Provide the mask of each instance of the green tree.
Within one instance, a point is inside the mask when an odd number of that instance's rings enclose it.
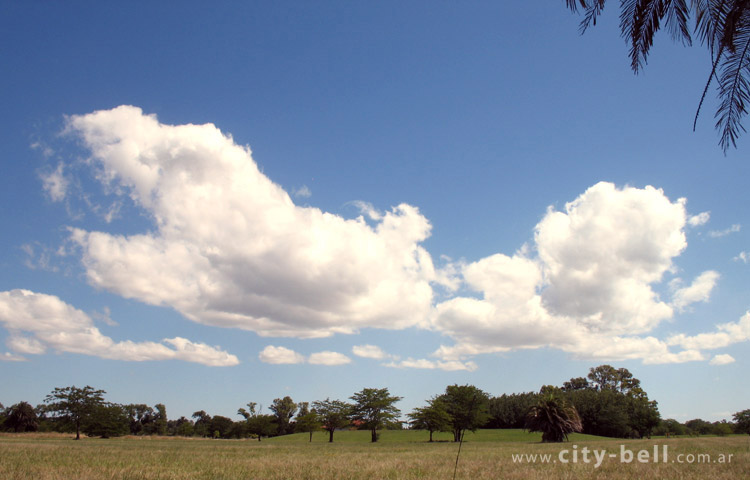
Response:
[[[146,433],[154,419],[154,409],[144,404],[129,404],[124,406],[129,419],[129,430],[132,435],[140,435]]]
[[[230,418],[218,415],[212,417],[209,428],[210,433],[213,438],[227,438],[229,434],[232,429],[234,422]]]
[[[463,438],[463,434],[466,430],[475,431],[486,423],[489,417],[488,411],[489,401],[489,396],[479,388],[469,385],[458,386],[458,385],[447,386],[445,393],[439,396],[438,399],[445,404],[446,410],[451,418],[451,428],[454,438],[454,442],[459,442]]]
[[[37,415],[33,407],[28,402],[20,402],[7,409],[6,416],[4,424],[4,428],[18,433],[21,432],[30,432],[37,431],[39,426]]]
[[[733,414],[733,419],[735,423],[735,431],[738,433],[746,433],[750,436],[750,409],[745,409],[747,410],[740,411]]]
[[[192,421],[183,416],[178,419],[173,421],[167,421],[170,426],[170,434],[172,435],[188,437],[192,436],[194,433],[194,425]]]
[[[130,421],[127,410],[121,405],[104,402],[94,406],[84,420],[80,429],[89,436],[98,436],[104,438],[116,437],[126,434],[130,431]]]
[[[154,416],[154,428],[153,433],[163,436],[167,434],[167,429],[168,421],[165,404],[160,403],[155,405],[156,412]]]
[[[321,429],[322,424],[315,409],[310,410],[308,402],[301,402],[295,423],[295,428],[297,432],[309,433],[309,441],[312,442],[313,433]]]
[[[192,416],[195,420],[193,427],[194,434],[203,437],[208,437],[213,433],[210,429],[212,417],[203,410],[193,412]]]
[[[290,422],[294,415],[297,409],[297,405],[293,401],[291,397],[286,396],[282,399],[278,398],[274,399],[269,409],[273,412],[278,428],[277,435],[284,435],[290,432]]]
[[[248,411],[243,408],[238,409],[238,413],[244,417],[247,424],[248,431],[252,434],[257,435],[258,441],[260,442],[263,436],[271,436],[276,432],[278,428],[275,424],[275,417],[272,415],[262,414],[261,411],[262,407],[256,411],[257,403],[253,402],[247,403]]]
[[[349,416],[352,406],[345,402],[338,400],[331,400],[326,397],[326,400],[313,402],[313,407],[319,416],[323,429],[329,432],[329,443],[332,443],[335,430],[343,428],[349,425]]]
[[[659,425],[655,428],[653,433],[657,435],[661,435],[667,437],[675,435],[685,435],[685,427],[675,419],[666,419],[660,421]]]
[[[690,17],[695,16],[693,32],[709,50],[712,60],[710,65],[707,83],[696,114],[696,121],[705,95],[714,79],[718,82],[718,94],[720,102],[716,114],[716,127],[720,134],[720,144],[725,153],[730,145],[736,146],[736,139],[744,129],[741,123],[747,112],[747,104],[750,98],[750,2],[741,0],[650,0],[621,0],[620,26],[622,35],[630,46],[631,69],[636,73],[643,69],[656,34],[665,25],[674,39],[688,45],[692,44]],[[605,0],[566,0],[567,5],[572,11],[585,10],[580,29],[582,33],[595,24],[605,5]]]
[[[396,421],[400,414],[400,410],[393,405],[403,398],[396,396],[391,396],[387,388],[377,389],[369,388],[365,388],[349,398],[355,402],[350,413],[352,421],[361,422],[359,428],[371,431],[371,442],[377,442],[378,438],[377,430],[388,426]]]
[[[78,388],[72,385],[71,387],[55,388],[52,393],[46,396],[44,401],[47,405],[47,410],[58,418],[61,418],[71,422],[75,426],[76,436],[76,440],[80,440],[81,425],[93,411],[97,407],[103,405],[104,401],[103,396],[106,392],[103,390],[96,390],[89,386]]]
[[[568,434],[574,432],[580,432],[582,428],[581,420],[575,408],[567,403],[560,390],[553,387],[543,387],[537,404],[531,407],[528,414],[527,423],[527,429],[531,432],[542,432],[542,442],[561,442],[567,439]]]
[[[706,421],[702,419],[693,419],[686,422],[685,421],[685,425],[691,435],[706,435],[711,433],[712,427],[711,423]]]
[[[426,430],[429,432],[429,442],[433,442],[433,433],[437,431],[449,431],[451,427],[451,417],[448,412],[446,406],[440,399],[436,397],[430,400],[427,406],[414,408],[413,412],[406,415],[411,419],[410,424],[413,429]]]
[[[539,393],[533,392],[526,393],[514,394],[509,395],[504,394],[499,397],[495,397],[490,400],[489,408],[490,420],[485,428],[525,428],[526,416],[531,406],[537,403]]]

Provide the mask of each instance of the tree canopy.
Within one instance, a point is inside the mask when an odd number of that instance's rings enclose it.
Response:
[[[354,394],[350,399],[355,402],[353,406],[350,414],[353,421],[361,422],[358,428],[370,430],[371,434],[371,442],[376,442],[378,438],[377,430],[386,426],[396,421],[400,414],[400,410],[393,405],[403,398],[396,396],[391,396],[387,388],[378,389],[368,388],[364,388],[363,390]]]
[[[327,397],[326,400],[313,402],[313,407],[317,413],[323,429],[329,432],[329,442],[332,443],[335,430],[346,427],[349,423],[349,416],[352,406],[345,402],[338,400],[331,400]]]
[[[46,396],[44,401],[47,405],[47,411],[52,413],[59,418],[67,419],[75,426],[76,436],[76,440],[80,439],[81,426],[94,411],[98,407],[104,404],[103,394],[107,393],[103,390],[97,390],[90,386],[86,386],[82,388],[72,387],[55,388],[52,393]]]
[[[438,397],[441,402],[443,402],[451,419],[450,423],[455,442],[461,441],[465,430],[475,431],[486,423],[489,417],[488,412],[489,400],[489,396],[479,388],[471,385],[453,385],[446,387],[446,392]]]

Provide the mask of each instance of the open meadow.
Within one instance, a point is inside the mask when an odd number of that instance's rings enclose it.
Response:
[[[451,479],[453,475],[458,445],[448,441],[447,434],[436,435],[437,443],[427,443],[427,433],[416,431],[384,431],[378,444],[370,444],[367,431],[336,432],[333,444],[327,443],[327,435],[316,433],[311,444],[306,433],[262,440],[218,440],[171,437],[127,437],[112,439],[87,438],[75,442],[70,435],[52,434],[0,434],[0,478],[7,480],[187,480],[258,479]],[[541,444],[539,435],[517,430],[481,430],[474,434],[467,433],[462,449],[456,478],[467,479],[627,478],[640,479],[732,479],[747,478],[750,472],[750,436],[679,438],[643,440],[620,440],[573,434],[569,442],[561,444]],[[628,460],[628,452],[632,452],[632,459],[628,464],[619,459]],[[658,461],[653,458],[655,446],[659,453]],[[602,459],[598,467],[596,454]]]

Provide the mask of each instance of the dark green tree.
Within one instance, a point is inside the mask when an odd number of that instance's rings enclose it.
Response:
[[[335,430],[343,428],[350,424],[349,417],[352,406],[345,402],[338,400],[331,400],[327,398],[326,400],[313,402],[313,408],[317,413],[321,422],[323,429],[329,432],[329,442],[332,443]]]
[[[7,409],[4,425],[5,429],[19,433],[22,432],[30,432],[37,431],[39,426],[37,415],[33,407],[28,402],[20,402]]]
[[[684,435],[686,431],[684,426],[675,419],[665,419],[660,421],[659,425],[653,430],[654,434],[668,437],[676,435]]]
[[[421,430],[427,430],[429,433],[429,442],[433,442],[433,433],[439,431],[450,431],[451,427],[451,417],[448,413],[446,406],[438,397],[428,400],[428,405],[424,407],[417,407],[412,412],[406,415],[411,419],[410,424],[411,428]]]
[[[630,46],[631,69],[636,73],[643,69],[657,32],[665,26],[674,39],[688,45],[692,44],[692,35],[697,35],[701,43],[709,49],[712,61],[708,66],[708,79],[696,113],[696,121],[705,95],[714,79],[718,82],[719,106],[715,115],[717,129],[720,133],[720,144],[725,153],[730,145],[735,146],[737,137],[745,130],[741,123],[747,112],[747,106],[750,101],[750,1],[740,0],[620,0],[620,27],[622,35]],[[595,24],[605,5],[605,0],[566,0],[567,5],[572,11],[584,10],[584,18],[579,26],[582,33]],[[691,15],[696,19],[691,29]]]
[[[212,417],[209,428],[210,436],[213,438],[228,438],[229,434],[232,429],[234,422],[230,418],[218,415]]]
[[[711,433],[712,427],[711,423],[702,419],[693,419],[684,423],[690,435],[706,435]]]
[[[309,441],[312,442],[313,433],[321,429],[322,424],[318,415],[314,409],[310,410],[308,402],[301,402],[295,423],[295,428],[297,432],[309,433]]]
[[[155,412],[153,424],[153,433],[157,435],[167,435],[167,430],[168,420],[166,410],[166,408],[164,404],[159,403],[154,406]]]
[[[132,435],[141,435],[147,432],[154,419],[154,409],[144,404],[129,404],[124,406],[129,419],[129,430]]]
[[[531,407],[528,413],[527,422],[527,429],[531,432],[542,432],[542,442],[561,442],[567,439],[568,434],[574,432],[580,432],[582,428],[581,420],[575,408],[567,403],[560,390],[553,387],[543,387],[537,404]]]
[[[387,388],[378,389],[370,388],[365,388],[349,398],[354,401],[350,416],[352,421],[360,423],[359,428],[371,431],[371,442],[377,442],[378,438],[377,430],[385,427],[396,422],[400,414],[400,410],[394,405],[403,398],[396,396],[391,396]]]
[[[81,426],[81,431],[90,436],[98,436],[104,438],[108,438],[120,436],[129,433],[130,429],[130,421],[127,410],[121,405],[104,402],[94,406],[84,420]]]
[[[445,406],[448,413],[451,418],[451,428],[454,438],[454,442],[461,442],[465,430],[475,431],[486,423],[489,417],[488,409],[489,405],[489,396],[479,388],[469,385],[454,385],[446,387],[445,393],[437,397]]]
[[[746,433],[750,436],[750,409],[745,409],[747,410],[740,411],[733,414],[733,419],[735,423],[735,431],[738,433]]]
[[[243,416],[247,424],[248,431],[252,434],[257,435],[258,441],[261,441],[263,436],[270,437],[278,430],[278,426],[275,423],[275,417],[272,415],[262,414],[261,411],[262,407],[256,411],[257,403],[253,402],[247,403],[248,409],[240,408],[237,413]]]
[[[536,404],[538,399],[538,393],[534,392],[528,392],[517,394],[504,394],[499,397],[495,397],[490,400],[489,408],[490,420],[484,428],[514,428],[516,429],[525,428],[526,416],[531,406]]]
[[[183,416],[176,420],[172,420],[168,421],[168,433],[171,435],[189,437],[193,435],[193,421]]]
[[[269,408],[273,413],[275,417],[275,421],[278,426],[277,435],[284,435],[290,432],[290,422],[294,415],[297,409],[297,406],[290,396],[285,396],[283,399],[277,398],[273,400],[273,402]]]
[[[212,417],[203,410],[193,412],[192,416],[195,420],[193,427],[193,431],[195,435],[203,437],[208,437],[214,432],[210,431],[211,421]]]
[[[95,408],[104,404],[103,394],[107,393],[103,390],[97,390],[92,387],[88,386],[82,388],[72,387],[55,388],[52,393],[46,396],[44,401],[47,405],[47,411],[51,413],[58,418],[66,419],[74,425],[76,433],[76,440],[80,439],[81,424],[85,421]]]

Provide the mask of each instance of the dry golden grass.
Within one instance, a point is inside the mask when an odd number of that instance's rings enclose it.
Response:
[[[337,443],[292,443],[240,440],[219,440],[129,437],[109,440],[94,439],[72,440],[70,436],[25,434],[21,435],[0,435],[0,480],[182,480],[265,479],[452,479],[457,446],[451,443],[397,442],[371,444],[341,441]],[[750,477],[750,436],[731,436],[723,438],[687,438],[634,441],[588,440],[553,445],[527,442],[468,442],[463,445],[457,479],[581,479],[592,478],[615,479],[737,479]],[[558,460],[561,449],[602,449],[619,454],[620,444],[636,453],[642,449],[652,451],[654,445],[665,445],[669,448],[670,463],[620,463],[619,459],[606,458],[598,469],[591,463],[571,463],[513,462],[513,454],[551,454],[551,461]],[[721,455],[733,454],[730,463],[671,463],[680,454],[709,454],[714,461]]]

